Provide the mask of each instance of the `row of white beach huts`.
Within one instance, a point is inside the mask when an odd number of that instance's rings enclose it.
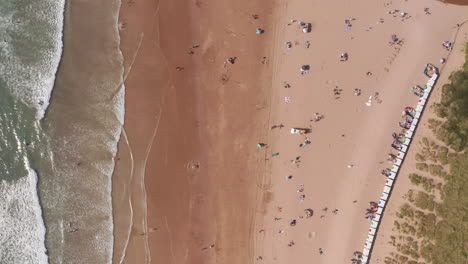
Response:
[[[373,247],[373,243],[380,224],[385,207],[391,193],[393,185],[410,144],[415,130],[417,126],[427,101],[439,75],[438,69],[431,64],[428,64],[424,70],[424,74],[429,77],[430,77],[424,90],[423,96],[419,99],[415,112],[410,128],[406,130],[404,134],[405,136],[404,141],[401,145],[398,153],[395,158],[379,201],[377,211],[373,218],[369,229],[367,238],[362,252],[361,261],[362,264],[368,263]]]

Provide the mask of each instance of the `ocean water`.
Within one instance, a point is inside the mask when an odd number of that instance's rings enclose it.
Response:
[[[0,263],[112,263],[113,227],[111,195],[111,177],[114,167],[114,159],[123,122],[124,108],[124,97],[122,56],[119,49],[119,38],[117,24],[120,1],[68,1],[66,7],[64,0],[0,0],[0,229]]]

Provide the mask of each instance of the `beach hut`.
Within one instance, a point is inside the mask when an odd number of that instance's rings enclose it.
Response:
[[[425,106],[418,105],[415,109],[416,111],[421,112],[423,111],[424,107]]]
[[[393,165],[391,169],[391,171],[397,173],[399,169],[399,166],[395,165]]]
[[[408,129],[413,132],[414,132],[416,127],[416,125],[415,124],[411,124],[410,128]]]
[[[389,179],[387,179],[386,182],[386,186],[387,186],[391,187],[393,184],[393,180]]]
[[[374,220],[379,221],[380,221],[380,219],[381,215],[375,214],[374,216]]]
[[[388,197],[388,193],[384,193],[384,192],[380,195],[380,199],[387,201]]]
[[[394,165],[400,166],[402,162],[402,160],[397,158],[395,158],[394,161]]]
[[[367,238],[366,242],[373,243],[374,237],[374,235],[370,235],[370,233],[367,237]]]
[[[416,112],[414,116],[414,118],[415,118],[419,119],[421,115],[421,112]]]
[[[387,186],[384,186],[383,193],[389,194],[391,191],[391,187]]]
[[[379,207],[380,207],[384,208],[386,203],[386,201],[381,199],[381,201],[380,199],[378,203]]]
[[[403,144],[405,145],[409,145],[411,141],[411,140],[412,139],[408,138],[405,137]],[[418,119],[416,118],[413,119],[413,125],[416,120],[416,123]]]
[[[418,105],[423,105],[424,106],[426,102],[427,101],[421,98],[418,100]]]
[[[389,176],[387,177],[390,179],[394,180],[396,176],[396,173],[394,172],[390,172]]]
[[[405,153],[404,153],[400,151],[401,152],[398,152],[396,156],[398,157],[396,158],[403,159],[405,155]]]
[[[361,262],[362,264],[366,264],[368,261],[368,257],[366,256],[362,256],[361,258]]]
[[[386,193],[382,193],[381,196],[381,200],[385,200],[385,202],[388,198],[388,194]]]
[[[383,208],[381,207],[380,206],[377,210],[376,214],[377,214],[381,215],[383,212]]]
[[[415,117],[414,117],[411,124],[413,126],[417,126],[417,125],[419,121],[419,119]]]
[[[370,252],[372,245],[372,243],[368,242],[365,242],[365,248],[367,248]]]
[[[369,234],[374,236],[376,232],[376,229],[371,227],[370,229],[369,227]]]
[[[371,222],[371,227],[377,229],[379,224],[379,222],[374,220]]]
[[[413,133],[412,132],[407,130],[404,134],[406,137],[411,138],[412,138]]]
[[[421,98],[425,100],[427,100],[430,94],[429,92],[425,91],[422,97]]]
[[[364,248],[362,253],[364,253],[362,255],[366,257],[368,257],[370,252],[367,248]]]
[[[400,147],[400,151],[406,153],[406,152],[408,148],[409,147],[405,145],[401,145]]]
[[[435,79],[432,79],[432,78],[427,82],[427,86],[429,86],[433,87],[435,83]]]

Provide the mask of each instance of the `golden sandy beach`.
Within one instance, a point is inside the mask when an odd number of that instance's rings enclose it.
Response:
[[[113,188],[115,229],[114,263],[349,263],[354,251],[362,250],[370,222],[364,217],[369,201],[377,201],[386,179],[379,171],[389,166],[386,158],[391,151],[392,133],[402,130],[398,125],[403,107],[416,105],[417,99],[410,91],[411,86],[427,82],[422,70],[429,61],[440,68],[439,58],[447,58],[447,51],[440,46],[443,41],[452,40],[459,24],[468,19],[468,8],[450,5],[431,0],[391,1],[348,0],[338,1],[301,0],[255,1],[140,1],[126,0],[121,3],[121,40],[126,68],[126,109],[125,128],[120,142]],[[385,257],[385,234],[392,227],[388,224],[380,229],[372,264]],[[313,131],[305,136],[290,134],[291,127],[309,128]],[[311,33],[303,33],[298,25],[299,20],[311,24]],[[389,45],[393,33],[402,41],[400,45]],[[310,65],[310,73],[300,74],[301,65]],[[403,188],[408,180],[398,180],[395,188]],[[307,219],[303,211],[309,208],[315,212]],[[339,61],[342,53],[348,53],[348,61]],[[444,81],[450,71],[448,67],[442,71]],[[256,28],[264,29],[264,34],[256,35]],[[324,117],[316,122],[314,112]],[[256,143],[266,143],[266,147],[258,148]],[[308,138],[311,144],[299,147]],[[365,105],[371,95],[372,105]],[[424,8],[429,8],[431,14],[425,14]],[[233,65],[226,60],[235,57]],[[453,65],[451,56],[446,65]],[[285,127],[271,128],[281,123]]]

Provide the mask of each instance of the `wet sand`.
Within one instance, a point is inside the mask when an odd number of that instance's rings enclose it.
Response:
[[[254,152],[257,139],[267,132],[269,109],[269,91],[271,64],[260,64],[261,57],[267,55],[271,45],[268,41],[275,33],[271,28],[262,36],[255,35],[255,28],[267,24],[272,15],[272,7],[265,0],[257,3],[221,1],[214,3],[183,1],[158,3],[150,1],[124,1],[122,5],[121,24],[122,49],[128,74],[126,81],[126,107],[125,130],[120,143],[114,182],[114,209],[116,242],[113,263],[239,263],[246,262],[251,254],[252,226],[256,203],[255,191],[257,178],[264,169],[263,157]],[[225,65],[226,59],[233,56],[239,57],[233,65]],[[252,19],[251,14],[259,14],[259,20]],[[193,54],[188,53],[193,45],[198,46],[192,49]],[[175,67],[185,68],[178,72]]]

